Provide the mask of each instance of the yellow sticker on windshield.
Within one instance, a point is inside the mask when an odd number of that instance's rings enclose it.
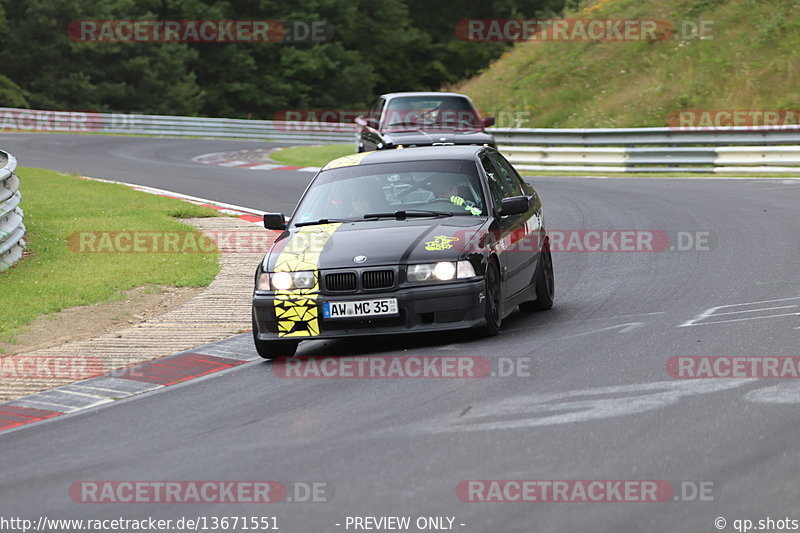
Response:
[[[330,169],[350,166],[354,166],[360,164],[363,158],[370,154],[372,152],[362,152],[338,158],[333,160],[329,162],[324,166],[322,170],[326,170]]]
[[[456,237],[453,237],[440,235],[436,235],[432,241],[426,241],[425,244],[426,244],[425,249],[429,251],[435,251],[444,250],[452,248],[452,242],[460,240]]]

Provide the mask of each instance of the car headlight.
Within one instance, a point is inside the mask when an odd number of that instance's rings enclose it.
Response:
[[[293,273],[294,287],[300,289],[305,289],[312,288],[315,283],[315,277],[314,272],[310,271],[301,271]]]
[[[438,280],[443,281],[448,281],[454,279],[456,275],[457,270],[455,265],[451,262],[439,262],[435,264],[433,271],[433,277]]]
[[[260,273],[257,284],[257,290],[279,290],[302,289],[314,288],[316,281],[315,274],[311,271],[300,271],[296,272],[288,272]]]
[[[475,270],[471,262],[466,260],[462,260],[457,263],[457,278],[471,278],[476,276]]]
[[[271,275],[271,286],[276,290],[287,290],[293,288],[293,279],[291,273],[287,272],[278,272]]]
[[[440,281],[449,281],[455,279],[460,279],[473,277],[476,275],[473,266],[469,261],[450,262],[445,261],[434,263],[409,265],[407,272],[407,279],[411,282]]]

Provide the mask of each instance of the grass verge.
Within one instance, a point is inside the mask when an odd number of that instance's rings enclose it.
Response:
[[[511,125],[515,116],[523,127],[567,128],[667,126],[672,112],[683,110],[792,110],[800,108],[800,4],[791,0],[581,0],[582,10],[568,10],[562,16],[577,19],[657,19],[670,21],[676,29],[687,28],[682,34],[656,41],[533,40],[518,43],[480,75],[453,88],[468,94],[485,114],[497,116],[499,125]],[[688,30],[703,21],[709,25],[707,34],[701,37]]]
[[[354,148],[352,144],[327,144],[329,145],[309,146],[301,146],[282,149],[276,151],[269,154],[270,158],[276,161],[287,165],[300,166],[312,166],[321,167],[333,159],[354,153]]]
[[[112,231],[198,232],[175,218],[217,216],[214,210],[173,199],[142,193],[121,185],[97,182],[42,169],[20,167],[16,172],[20,176],[27,235],[27,247],[25,257],[11,269],[0,273],[0,342],[13,343],[15,335],[40,315],[53,313],[71,307],[107,302],[122,298],[122,291],[145,285],[207,286],[219,271],[217,253],[79,253],[68,248],[68,239],[73,232]]]

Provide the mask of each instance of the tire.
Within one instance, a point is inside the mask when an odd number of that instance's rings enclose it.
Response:
[[[534,281],[537,298],[535,301],[525,302],[519,305],[520,310],[524,312],[531,312],[547,310],[552,308],[554,300],[554,290],[555,286],[552,260],[552,256],[549,247],[549,243],[546,243],[541,253],[542,254],[534,276]]]
[[[486,298],[485,311],[486,325],[479,328],[478,332],[481,337],[492,337],[498,335],[502,325],[501,306],[502,297],[501,294],[499,269],[493,260],[488,265],[485,277],[485,292]]]
[[[252,315],[253,337],[256,350],[259,356],[267,360],[273,360],[282,357],[289,357],[294,355],[300,341],[292,340],[262,340],[258,339],[258,331],[254,313],[253,311]]]

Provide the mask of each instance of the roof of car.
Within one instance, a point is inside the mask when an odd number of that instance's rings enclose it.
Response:
[[[402,92],[388,93],[381,95],[382,98],[389,99],[400,97],[439,97],[444,96],[468,98],[466,95],[458,93],[450,92],[443,92],[430,91],[426,92]]]
[[[381,150],[354,154],[335,159],[324,166],[322,170],[351,166],[385,163],[417,161],[440,160],[452,159],[457,160],[473,160],[479,152],[487,148],[480,145],[462,145],[460,146],[439,146]]]

